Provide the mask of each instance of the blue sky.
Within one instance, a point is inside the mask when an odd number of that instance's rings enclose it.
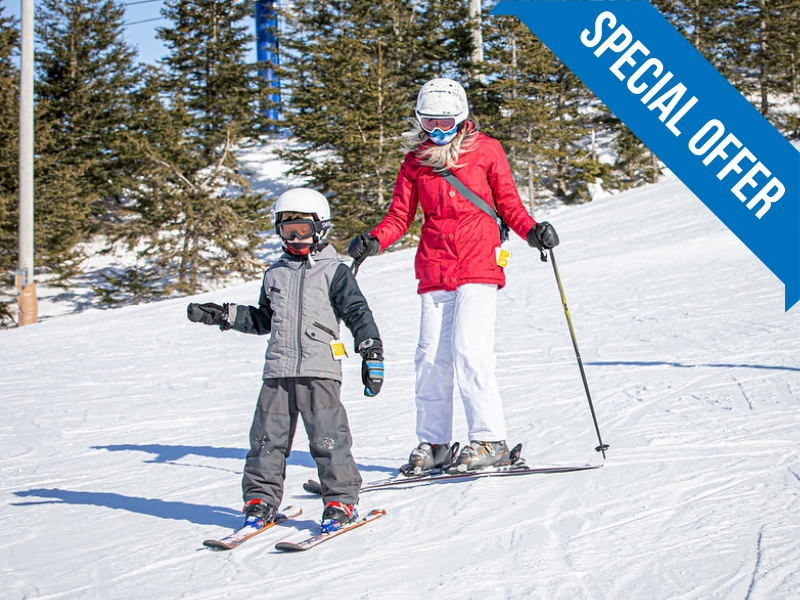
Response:
[[[127,41],[138,48],[140,61],[152,65],[167,52],[160,40],[156,38],[156,28],[165,26],[168,22],[160,16],[163,0],[121,0],[125,7],[126,25],[125,30]],[[7,16],[20,17],[21,0],[0,0],[5,9],[3,13]],[[247,60],[255,62],[255,41],[252,52]],[[255,29],[254,18],[251,22],[254,31]]]

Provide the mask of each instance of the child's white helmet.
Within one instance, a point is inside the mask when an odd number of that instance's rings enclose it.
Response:
[[[284,249],[288,252],[300,256],[304,256],[317,251],[330,230],[331,224],[330,208],[327,199],[319,192],[310,188],[294,188],[286,191],[280,195],[273,206],[272,214],[273,220],[276,224],[276,232],[282,240]],[[282,215],[290,213],[301,213],[313,215],[312,222],[305,218],[286,221]],[[311,237],[312,242],[299,241]]]
[[[422,86],[418,94],[414,113],[419,121],[423,117],[442,117],[446,116],[455,118],[456,123],[460,123],[467,119],[469,112],[467,97],[465,90],[459,83],[451,79],[443,78],[437,78],[429,81]]]
[[[286,212],[293,212],[314,214],[317,221],[330,221],[331,216],[330,209],[328,202],[324,195],[317,191],[310,188],[293,188],[284,192],[279,196],[274,205],[272,211],[275,219],[279,220],[279,214]]]

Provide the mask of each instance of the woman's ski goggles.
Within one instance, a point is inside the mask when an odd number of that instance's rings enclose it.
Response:
[[[323,228],[323,223],[319,221],[315,221],[308,219],[295,219],[281,222],[276,224],[276,230],[279,236],[286,241],[290,241],[295,239],[300,240],[306,239],[312,237],[315,233],[320,234]]]
[[[448,133],[456,127],[456,121],[455,117],[421,117],[419,120],[420,125],[423,130],[428,133],[432,133],[438,129],[444,133]]]

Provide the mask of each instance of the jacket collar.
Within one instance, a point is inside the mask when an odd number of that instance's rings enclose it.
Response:
[[[338,260],[336,251],[332,245],[324,241],[322,247],[315,253],[304,256],[299,256],[284,252],[279,261],[284,263],[293,268],[299,268],[304,263],[308,263],[308,268],[313,268],[319,261],[334,260]]]

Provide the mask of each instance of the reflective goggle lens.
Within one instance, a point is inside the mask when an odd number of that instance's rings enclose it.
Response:
[[[314,222],[309,220],[292,220],[290,221],[282,222],[277,224],[276,227],[278,233],[281,238],[288,241],[295,239],[305,239],[313,236],[315,229]]]
[[[446,133],[456,127],[456,121],[454,117],[422,117],[420,120],[420,124],[423,130],[430,133],[438,129]]]

